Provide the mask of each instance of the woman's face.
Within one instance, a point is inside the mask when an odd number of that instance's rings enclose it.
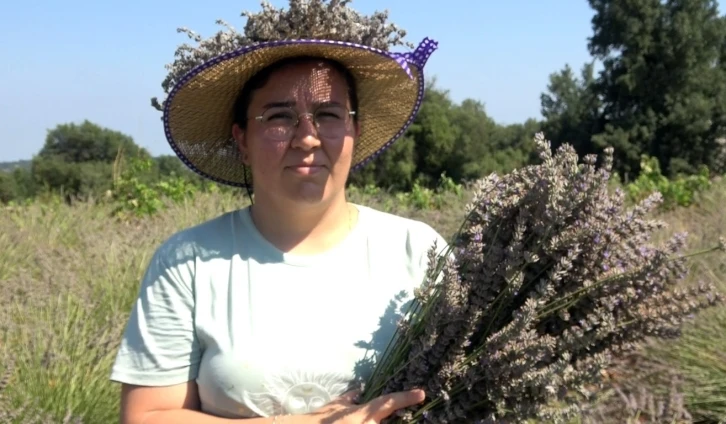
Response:
[[[338,112],[351,110],[345,77],[327,64],[316,62],[288,65],[272,74],[266,84],[252,94],[247,114],[248,120],[246,130],[241,130],[236,124],[233,131],[245,162],[251,169],[256,197],[270,198],[284,203],[295,202],[305,204],[327,203],[343,194],[352,160],[354,141],[359,131],[352,117],[341,116]],[[328,129],[321,135],[313,121],[313,114],[318,110],[318,121]],[[283,137],[281,127],[292,128],[287,136]],[[254,118],[262,115],[266,116],[262,122]],[[293,126],[295,119],[299,124]],[[342,117],[345,121],[336,121]],[[338,130],[330,131],[331,127]]]

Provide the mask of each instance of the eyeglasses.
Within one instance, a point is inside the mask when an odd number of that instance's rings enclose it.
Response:
[[[274,107],[267,110],[260,116],[254,118],[262,124],[264,136],[270,140],[279,141],[286,141],[292,138],[297,127],[301,116],[311,116],[320,138],[338,138],[344,136],[347,130],[350,119],[356,113],[342,106],[330,106],[326,105],[318,108],[312,113],[305,113],[299,114],[291,107]]]

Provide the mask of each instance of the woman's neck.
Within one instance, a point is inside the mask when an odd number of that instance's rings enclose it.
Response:
[[[251,217],[259,232],[271,243],[279,249],[285,252],[306,255],[321,253],[333,247],[342,241],[350,232],[358,220],[357,209],[348,203],[346,197],[342,196],[326,205],[281,205],[268,199],[257,199],[251,208]]]

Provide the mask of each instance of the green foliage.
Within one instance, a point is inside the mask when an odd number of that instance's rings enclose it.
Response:
[[[4,171],[6,172],[10,172],[16,169],[21,168],[27,168],[31,165],[29,160],[18,160],[20,161],[4,162],[0,162],[0,172]]]
[[[403,207],[419,210],[440,210],[446,208],[450,203],[451,197],[461,198],[465,193],[463,186],[455,182],[443,172],[440,177],[438,185],[433,189],[425,187],[416,180],[411,190],[406,192],[399,192],[395,194],[396,199]]]
[[[38,186],[30,169],[23,167],[18,167],[9,172],[0,172],[0,204],[7,204],[24,200],[34,197],[38,194]]]
[[[396,198],[401,204],[418,209],[431,209],[435,204],[436,193],[431,189],[421,186],[419,182],[415,182],[410,192],[400,192],[396,194]]]
[[[104,198],[113,195],[114,199],[124,205],[118,210],[133,211],[138,214],[151,214],[161,209],[164,199],[175,201],[185,198],[196,189],[217,190],[217,185],[204,180],[186,168],[176,156],[166,155],[153,158],[142,148],[135,144],[132,138],[122,133],[85,121],[80,124],[71,123],[59,125],[48,133],[45,144],[36,156],[24,166],[7,166],[12,172],[0,172],[0,203],[8,204],[43,195],[59,194],[67,201],[83,198]],[[130,168],[114,176],[117,159],[122,156],[130,161]]]
[[[123,151],[128,157],[150,157],[146,150],[136,145],[131,137],[120,132],[99,126],[86,120],[79,124],[71,123],[59,125],[48,132],[44,146],[37,155],[40,158],[53,158],[68,163],[100,162],[110,164],[114,162],[119,151]]]
[[[416,165],[414,161],[415,153],[415,141],[407,134],[390,146],[385,152],[369,163],[363,168],[351,173],[349,180],[349,185],[358,187],[371,186],[376,186],[394,190],[407,190],[413,183],[414,177],[416,173]]]
[[[523,124],[501,126],[488,116],[482,103],[469,98],[456,105],[450,98],[448,91],[437,87],[435,78],[427,83],[423,105],[413,124],[402,138],[363,169],[351,174],[350,184],[359,187],[373,185],[398,192],[422,191],[423,187],[434,191],[443,172],[459,185],[480,178],[492,172],[508,172],[517,167],[530,163],[532,159],[532,140],[541,125],[535,120],[529,120]]]
[[[19,190],[17,181],[11,173],[0,172],[0,203],[8,203],[11,201],[20,197],[18,192]]]
[[[33,160],[31,173],[36,184],[48,191],[60,192],[68,199],[90,197],[107,190],[111,187],[112,177],[112,169],[110,165],[104,162],[97,161],[81,162],[68,162],[61,156],[38,156]]]
[[[163,155],[154,157],[155,167],[158,171],[158,175],[161,177],[172,176],[197,176],[183,164],[183,162],[175,155]]]
[[[726,39],[726,22],[718,13],[718,3],[714,0],[588,0],[596,13],[592,21],[594,33],[589,42],[589,50],[596,59],[603,61],[603,72],[592,87],[602,102],[602,130],[592,134],[595,147],[613,146],[616,152],[616,168],[629,179],[635,178],[639,171],[640,156],[644,154],[658,158],[665,175],[673,176],[679,173],[697,173],[702,164],[717,172],[724,172],[713,163],[719,140],[726,132],[726,65],[723,61],[723,46]]]
[[[656,158],[643,155],[640,166],[641,172],[637,179],[631,183],[626,185],[626,192],[631,202],[638,202],[654,192],[660,192],[663,197],[662,209],[669,210],[673,209],[677,206],[690,207],[696,200],[698,194],[710,188],[709,169],[703,165],[698,175],[679,175],[674,178],[669,179],[662,175],[660,166]]]
[[[552,145],[556,148],[565,143],[572,145],[580,155],[593,154],[598,153],[592,142],[592,135],[601,131],[600,124],[599,110],[601,106],[599,99],[593,89],[595,80],[593,63],[589,63],[583,66],[580,79],[576,78],[571,68],[568,64],[560,72],[550,75],[546,93],[541,94],[541,111],[545,120],[542,126],[543,131],[551,141]]]
[[[113,190],[110,194],[117,205],[113,212],[116,216],[123,216],[130,213],[136,216],[146,216],[155,214],[164,208],[165,204],[164,200],[169,200],[178,203],[190,198],[196,193],[197,189],[190,181],[180,176],[169,176],[164,179],[148,182],[149,176],[154,170],[154,163],[152,159],[130,158],[128,167],[122,170],[114,180]],[[122,163],[118,160],[117,164]]]
[[[15,191],[15,198],[18,199],[37,194],[41,191],[61,192],[67,200],[89,197],[97,197],[112,188],[112,164],[121,150],[127,157],[149,158],[150,156],[145,150],[134,143],[131,137],[117,131],[102,127],[86,120],[82,124],[69,123],[60,125],[49,131],[44,145],[31,162],[29,174],[24,174],[16,168],[16,183],[20,183]]]
[[[675,344],[661,343],[650,348],[646,353],[662,367],[678,371],[685,383],[684,392],[685,402],[696,419],[695,422],[723,423],[726,419],[726,341],[723,336],[726,326],[726,307],[707,312],[686,328],[683,334]],[[666,385],[656,385],[658,392],[665,392]],[[723,277],[723,268],[716,275]],[[724,279],[720,285],[725,288]]]
[[[592,19],[593,33],[587,45],[594,61],[583,66],[580,78],[576,78],[569,65],[551,75],[547,91],[541,95],[543,130],[555,147],[565,142],[572,144],[581,155],[601,152],[606,146],[615,148],[615,169],[627,183],[638,177],[642,155],[657,158],[664,175],[671,177],[681,174],[699,174],[703,165],[719,175],[726,171],[726,86],[726,19],[718,14],[718,3],[714,0],[587,0],[595,13]],[[602,71],[595,77],[593,64],[595,60],[602,63]]]
[[[349,185],[347,194],[353,199],[374,199],[381,204],[382,210],[391,211],[402,208],[422,211],[429,210],[444,210],[453,200],[460,201],[468,194],[465,188],[462,184],[457,183],[443,172],[434,188],[427,187],[418,181],[414,181],[410,190],[389,192],[373,184],[361,185]]]

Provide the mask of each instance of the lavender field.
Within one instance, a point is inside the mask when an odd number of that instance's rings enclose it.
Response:
[[[4,304],[0,311],[0,422],[21,423],[118,423],[119,388],[108,380],[109,370],[144,269],[155,247],[173,232],[244,205],[244,196],[212,192],[198,193],[183,202],[173,203],[152,216],[124,219],[113,216],[111,203],[90,201],[71,205],[52,199],[37,200],[26,205],[5,207],[0,217],[0,294]],[[726,307],[699,314],[678,343],[645,345],[639,354],[616,365],[604,377],[610,384],[581,422],[712,422],[724,422],[726,415]],[[427,221],[448,238],[459,227],[470,193],[465,190],[451,190],[431,196],[425,193],[398,196],[373,191],[355,190],[351,201]],[[717,180],[694,206],[663,212],[670,231],[689,231],[689,251],[716,244],[719,233],[726,234],[726,183]],[[694,260],[688,283],[699,280],[716,283],[726,292],[726,264],[718,254]],[[673,416],[694,417],[677,421]]]

